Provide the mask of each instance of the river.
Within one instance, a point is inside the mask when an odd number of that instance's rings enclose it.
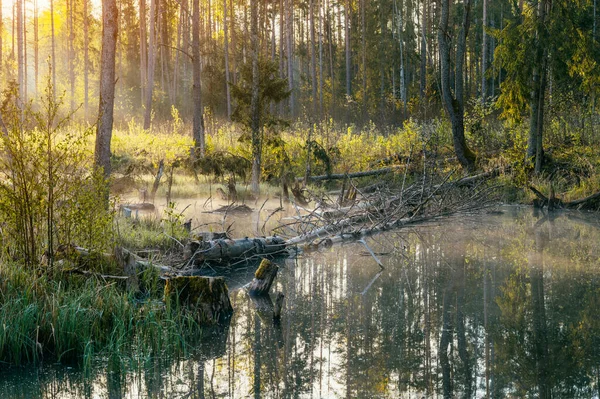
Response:
[[[595,213],[558,213],[549,217],[525,207],[502,207],[495,211],[456,216],[425,225],[369,237],[364,244],[357,242],[281,261],[274,290],[285,293],[285,303],[281,324],[274,324],[268,311],[257,311],[255,304],[242,289],[230,293],[235,312],[228,324],[208,332],[189,359],[145,359],[140,367],[113,366],[99,358],[98,366],[86,370],[51,364],[19,369],[0,367],[0,398],[409,398],[438,397],[493,398],[510,397],[599,398],[600,390],[600,219]],[[246,269],[228,277],[232,289],[250,280],[253,270]],[[368,248],[382,261],[384,268],[379,267]]]

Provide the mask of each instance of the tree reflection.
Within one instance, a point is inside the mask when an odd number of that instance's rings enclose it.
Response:
[[[272,323],[269,305],[255,303],[241,290],[231,295],[235,311],[230,327],[216,332],[198,347],[193,359],[150,362],[139,377],[149,397],[160,397],[166,392],[187,392],[189,398],[216,397],[294,398],[298,397],[331,398],[462,397],[466,398],[541,397],[600,397],[600,273],[600,229],[586,221],[559,216],[555,220],[516,211],[514,215],[457,223],[421,228],[410,234],[390,233],[373,238],[368,244],[376,252],[385,252],[383,273],[370,256],[361,256],[362,246],[352,245],[282,263],[274,291],[284,291],[287,300],[280,325]],[[107,379],[104,389],[87,383],[90,391],[77,391],[78,383],[63,377],[39,377],[40,390],[90,392],[103,389],[112,397],[131,397],[137,376],[120,371],[118,379]],[[0,396],[26,397],[17,393],[0,390]]]

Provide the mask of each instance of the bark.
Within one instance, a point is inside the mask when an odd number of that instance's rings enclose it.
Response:
[[[350,12],[349,14],[350,1],[346,0],[344,9],[345,15],[345,23],[344,21],[345,29],[345,65],[346,69],[345,73],[346,79],[346,96],[350,97],[352,93],[351,90],[351,57],[350,34]]]
[[[143,129],[149,129],[151,124],[151,120],[152,102],[154,82],[156,54],[156,31],[155,27],[156,13],[156,0],[151,0],[150,13],[148,56],[147,82],[144,112],[144,122]]]
[[[294,29],[293,22],[294,11],[293,13],[294,0],[286,0],[287,7],[286,8],[286,23],[287,49],[288,71],[288,88],[290,91],[290,116],[293,118],[295,115],[295,104],[294,81]]]
[[[69,71],[70,93],[70,108],[72,112],[75,110],[75,74],[74,67],[75,69],[74,60],[75,56],[74,51],[74,36],[73,19],[73,15],[74,1],[70,0],[72,1],[67,1],[68,13],[68,27],[69,31],[68,44],[68,65]]]
[[[312,95],[313,113],[313,117],[316,117],[318,113],[318,104],[319,102],[317,96],[317,84],[316,61],[316,36],[314,2],[317,0],[310,0],[309,8],[310,10],[310,31],[311,53],[311,77]]]
[[[488,4],[488,0],[483,0],[483,27],[482,52],[482,56],[481,79],[482,77],[481,86],[481,97],[483,102],[487,101],[488,92],[487,89],[487,79],[486,72],[487,74],[488,56],[488,36],[486,31],[488,23],[487,8]]]
[[[143,103],[145,100],[145,93],[147,81],[147,44],[146,13],[146,0],[139,0],[139,18],[140,40],[140,78],[141,98]]]
[[[118,32],[118,12],[116,0],[102,0],[102,15],[103,21],[100,75],[99,121],[97,127],[95,149],[95,165],[103,170],[104,175],[107,179],[111,173],[110,164],[110,150],[113,122],[114,99],[115,85],[115,64],[116,44]]]
[[[426,35],[427,19],[428,9],[427,4],[427,0],[423,0],[422,20],[421,33],[421,49],[420,70],[420,95],[423,100],[426,90],[426,83],[427,85],[426,76],[427,45]]]
[[[531,111],[530,118],[530,125],[526,157],[534,164],[536,174],[541,172],[543,156],[543,149],[542,145],[543,131],[544,100],[546,81],[546,65],[547,51],[545,48],[545,29],[544,25],[546,17],[548,2],[547,0],[541,0],[538,6],[537,13],[537,23],[535,57],[533,64],[532,89],[530,99],[530,107]]]
[[[278,266],[274,263],[266,259],[263,259],[258,269],[256,270],[254,278],[250,284],[248,291],[251,296],[261,296],[268,295],[273,282],[277,275],[278,270]]]
[[[258,3],[254,0],[251,7],[251,28],[252,74],[251,97],[250,109],[252,142],[252,157],[253,155],[251,182],[251,189],[254,195],[258,195],[260,191],[259,182],[260,184],[261,164],[261,114],[259,94],[259,84],[260,74],[258,62],[259,43],[258,36]]]
[[[241,239],[220,239],[208,241],[191,241],[188,245],[186,249],[189,264],[201,264],[206,261],[210,262],[227,261],[238,259],[246,259],[258,256],[270,256],[284,253],[286,249],[286,241],[279,237],[271,237],[250,239],[246,237]]]
[[[466,38],[469,30],[471,1],[465,0],[464,5],[462,26],[459,33],[458,42],[456,47],[455,68],[454,78],[455,82],[455,90],[452,94],[451,83],[451,64],[450,60],[451,44],[451,40],[449,28],[450,0],[442,0],[441,5],[440,23],[438,29],[439,52],[441,67],[441,76],[442,98],[445,109],[449,116],[452,126],[453,143],[456,156],[463,167],[470,170],[474,168],[475,160],[475,156],[467,146],[464,133],[464,117],[463,68],[465,56]]]
[[[228,0],[223,0],[223,20],[224,42],[225,73],[226,89],[227,113],[227,117],[230,121],[232,111],[231,104],[230,82],[229,57],[228,27],[227,1]]]
[[[223,277],[180,276],[167,279],[164,290],[164,298],[165,302],[176,301],[181,305],[186,305],[198,311],[198,317],[200,321],[209,322],[217,322],[222,321],[230,316],[233,312],[229,296],[229,291],[227,286]]]
[[[84,111],[85,121],[88,117],[89,99],[89,54],[89,21],[88,0],[83,0],[83,17],[84,39],[84,62],[83,66],[84,70]]]
[[[201,83],[200,40],[200,7],[199,0],[192,0],[193,4],[192,38],[193,78],[193,86],[192,90],[193,96],[193,125],[194,157],[199,157],[201,158],[205,156],[205,136],[202,104]]]
[[[17,0],[16,6],[17,36],[17,62],[18,74],[19,96],[19,106],[25,102],[25,95],[24,88],[25,90],[24,79],[24,54],[23,41],[24,43],[23,34],[24,29],[23,26],[23,0]]]

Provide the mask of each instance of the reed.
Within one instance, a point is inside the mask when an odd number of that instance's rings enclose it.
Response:
[[[96,358],[116,358],[131,365],[142,359],[164,356],[176,357],[188,355],[201,332],[200,322],[191,311],[174,303],[168,307],[158,300],[160,289],[154,276],[146,276],[147,298],[141,301],[132,297],[116,285],[93,278],[63,275],[53,281],[44,276],[32,278],[20,267],[14,264],[4,264],[0,268],[0,362],[16,365],[40,363],[44,359],[63,363],[78,364],[86,368],[91,367]]]

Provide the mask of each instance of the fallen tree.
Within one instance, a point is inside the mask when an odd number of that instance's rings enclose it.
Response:
[[[206,241],[199,241],[195,240],[188,243],[185,250],[185,267],[192,265],[200,266],[206,262],[227,262],[242,259],[249,259],[255,257],[274,256],[286,252],[286,242],[283,238],[276,236],[268,237],[232,239],[221,239]]]
[[[331,174],[311,176],[307,177],[309,181],[314,182],[332,180],[340,180],[350,178],[357,178],[374,176],[378,176],[391,173],[397,170],[400,167],[388,167],[372,170],[364,171],[349,173]],[[306,177],[299,177],[295,179],[298,181],[303,181]]]
[[[409,225],[423,222],[454,213],[478,209],[489,205],[493,197],[495,187],[485,183],[498,174],[498,169],[480,174],[452,180],[453,172],[448,173],[445,177],[437,177],[433,174],[426,175],[409,185],[396,186],[379,182],[375,190],[356,190],[360,194],[350,207],[321,207],[305,214],[295,217],[293,221],[280,226],[280,231],[296,232],[287,239],[287,246],[304,246],[304,250],[332,245],[339,242],[358,239],[365,236]],[[317,203],[333,203],[324,199]]]
[[[546,207],[548,210],[563,209],[592,210],[596,210],[600,209],[600,191],[580,199],[566,202],[555,196],[553,187],[551,187],[549,196],[546,196],[533,186],[529,186],[529,188],[537,197],[533,204],[536,208],[542,208]]]

